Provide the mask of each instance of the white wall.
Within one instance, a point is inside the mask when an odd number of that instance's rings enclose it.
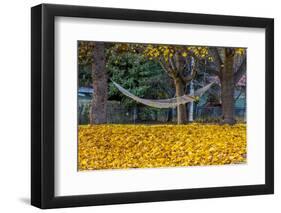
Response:
[[[30,7],[42,2],[36,0],[22,1],[10,0],[1,2],[0,13],[1,18],[0,21],[0,59],[1,65],[0,88],[1,94],[0,115],[1,128],[0,139],[1,144],[0,149],[1,170],[0,181],[0,206],[1,212],[40,212],[36,208],[29,206],[30,186],[30,69]],[[200,1],[175,0],[171,1],[165,0],[157,1],[145,0],[139,1],[127,0],[119,1],[109,0],[105,1],[81,0],[80,1],[68,0],[51,1],[45,0],[44,3],[76,4],[98,6],[177,11],[188,12],[234,15],[269,17],[275,18],[275,83],[275,119],[275,128],[276,132],[275,139],[275,169],[276,173],[275,190],[275,195],[196,200],[138,204],[91,207],[51,210],[51,212],[112,212],[144,212],[148,211],[159,212],[169,212],[173,211],[182,212],[229,212],[276,212],[280,206],[281,196],[281,170],[280,165],[281,159],[280,150],[281,146],[279,142],[281,138],[280,129],[281,125],[280,118],[280,111],[281,105],[280,92],[281,88],[280,83],[281,77],[280,72],[281,64],[279,60],[281,53],[281,47],[280,43],[281,33],[281,18],[280,7],[277,0],[257,1],[236,0],[231,2],[229,1],[210,0]]]

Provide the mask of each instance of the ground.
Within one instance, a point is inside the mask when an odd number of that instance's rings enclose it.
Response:
[[[204,124],[194,124],[180,125],[83,125],[79,126],[78,157],[78,170],[83,171],[81,170],[140,168],[170,167],[181,166],[215,165],[232,164],[246,163],[246,124],[237,124],[232,126],[226,125]]]

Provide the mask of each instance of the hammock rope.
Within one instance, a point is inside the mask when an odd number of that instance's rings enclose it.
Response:
[[[192,102],[196,100],[196,97],[200,97],[201,96],[212,86],[213,82],[212,82],[205,86],[199,89],[194,92],[193,96],[188,95],[184,95],[182,96],[169,99],[156,99],[158,100],[147,99],[141,98],[131,93],[120,85],[112,80],[113,83],[120,92],[126,96],[138,102],[151,107],[158,108],[174,108],[178,106],[178,105],[185,104],[189,102]]]

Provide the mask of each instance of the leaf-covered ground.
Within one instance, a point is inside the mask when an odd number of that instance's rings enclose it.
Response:
[[[200,124],[189,124],[187,125],[91,125],[79,126],[79,148],[78,170],[110,169],[123,168],[144,168],[167,167],[184,166],[207,165],[214,165],[246,163],[246,124],[237,124],[233,126],[226,125]]]

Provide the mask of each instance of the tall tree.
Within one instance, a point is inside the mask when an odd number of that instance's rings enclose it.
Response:
[[[234,69],[233,71],[234,61],[235,49],[233,48],[224,48],[224,56],[225,56],[223,69],[221,75],[221,80],[222,78],[221,85],[221,89],[222,109],[223,113],[222,117],[224,123],[233,124],[235,123],[234,112]]]
[[[121,43],[115,45],[115,49],[119,51],[131,51],[137,53],[144,54],[148,59],[157,61],[161,66],[162,68],[172,80],[175,88],[175,94],[177,98],[185,94],[186,87],[192,79],[194,79],[197,73],[200,60],[208,55],[208,48],[206,47],[185,46],[158,44],[129,44]],[[186,104],[182,104],[177,107],[177,120],[178,124],[182,124],[187,122],[187,109]],[[193,59],[194,63],[190,66]]]
[[[91,107],[90,114],[90,123],[93,124],[100,124],[105,123],[107,122],[106,109],[107,105],[108,89],[108,85],[106,67],[105,49],[105,45],[104,42],[94,42],[93,54],[92,71],[92,76],[93,94]]]
[[[235,124],[234,107],[234,90],[235,86],[241,78],[246,71],[246,58],[245,49],[241,48],[219,48],[213,47],[209,49],[210,56],[211,54],[214,67],[208,70],[215,74],[219,77],[221,84],[221,90],[222,112],[222,123]],[[240,64],[238,66],[235,62],[235,56],[238,54],[242,56],[242,60],[239,60]]]
[[[160,64],[165,72],[167,73],[169,77],[173,79],[176,93],[176,97],[179,97],[185,95],[185,90],[187,85],[194,79],[196,75],[198,70],[198,66],[200,59],[206,57],[208,53],[208,49],[205,47],[178,46],[174,45],[154,45],[150,44],[145,46],[144,54],[150,59],[157,59]],[[177,120],[178,124],[182,124],[187,122],[187,111],[186,104],[182,104],[177,107]]]

